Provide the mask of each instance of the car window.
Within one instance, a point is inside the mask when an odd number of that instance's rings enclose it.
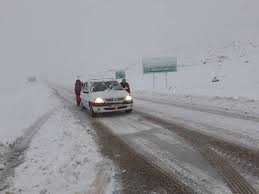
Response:
[[[89,90],[88,86],[88,82],[85,82],[84,85],[83,90],[84,92],[88,92]]]

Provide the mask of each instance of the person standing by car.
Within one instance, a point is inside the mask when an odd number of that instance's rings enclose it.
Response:
[[[129,94],[130,92],[130,87],[129,83],[126,82],[126,79],[122,79],[122,82],[120,84]]]
[[[80,80],[81,79],[77,79],[75,83],[75,89],[74,89],[76,97],[77,105],[78,106],[80,106],[80,102],[81,100],[80,95],[83,84],[82,83]]]

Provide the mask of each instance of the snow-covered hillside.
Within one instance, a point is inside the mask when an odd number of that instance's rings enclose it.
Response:
[[[132,82],[133,89],[138,90],[149,90],[159,92],[174,94],[180,94],[214,96],[235,97],[233,98],[243,97],[253,99],[259,99],[259,42],[253,41],[239,42],[241,41],[233,41],[228,44],[218,48],[212,48],[207,51],[201,51],[199,55],[188,56],[184,55],[178,56],[178,71],[176,72],[168,73],[168,89],[165,88],[165,73],[155,74],[155,90],[153,87],[152,74],[142,75],[142,68],[141,64],[136,65],[126,70],[129,82]],[[217,82],[211,82],[215,76],[219,81]]]

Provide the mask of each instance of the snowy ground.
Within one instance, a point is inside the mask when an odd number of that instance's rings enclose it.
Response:
[[[149,113],[188,127],[197,130],[205,132],[223,139],[244,145],[257,150],[259,145],[259,134],[258,130],[259,114],[259,67],[258,65],[259,57],[258,53],[259,49],[258,39],[255,38],[250,40],[245,39],[236,41],[234,40],[227,43],[219,42],[217,46],[212,47],[207,50],[197,48],[196,54],[193,53],[188,56],[184,53],[178,56],[178,72],[173,72],[168,74],[168,88],[165,88],[165,78],[163,73],[155,75],[155,88],[152,88],[152,75],[145,75],[136,77],[136,73],[141,73],[141,70],[134,69],[128,70],[129,80],[132,80],[133,87],[133,94],[136,98],[136,108],[141,111]],[[212,82],[214,75],[218,78],[220,82]]]
[[[23,159],[23,163],[14,169],[14,177],[8,177],[9,188],[1,192],[24,193],[81,193],[95,194],[104,193],[112,193],[113,187],[113,166],[110,160],[103,158],[98,151],[97,146],[92,137],[92,129],[85,123],[82,125],[76,115],[62,105],[47,87],[41,84],[24,85],[22,88],[6,91],[5,95],[0,98],[11,100],[17,109],[13,110],[6,106],[9,115],[14,115],[8,118],[7,122],[5,116],[1,117],[1,125],[4,124],[4,127],[1,126],[2,158],[11,153],[13,149],[18,149],[15,144],[9,144],[17,139],[21,140],[32,137],[28,142],[30,147],[18,157]],[[49,116],[42,122],[35,121],[45,114]],[[1,165],[5,168],[10,168],[9,162],[1,161],[5,163]],[[34,130],[37,134],[27,135],[29,130]],[[35,99],[36,94],[40,97]],[[5,115],[2,110],[1,115]],[[11,147],[5,145],[12,145]]]
[[[82,124],[75,113],[62,104],[67,102],[57,102],[54,96],[48,95],[55,108],[51,116],[40,128],[39,132],[34,136],[30,147],[26,153],[25,162],[15,170],[15,179],[9,179],[13,183],[10,188],[10,192],[35,193],[39,192],[46,193],[55,193],[59,191],[63,193],[98,193],[107,191],[111,193],[114,187],[112,175],[113,169],[110,161],[102,158],[98,152],[91,136],[91,127],[86,123]],[[202,132],[214,137],[257,150],[259,145],[257,101],[231,98],[207,97],[163,94],[151,91],[134,92],[136,112],[147,113],[195,131]],[[201,193],[216,192],[231,193],[223,179],[200,153],[191,147],[174,133],[168,131],[164,128],[140,117],[133,112],[132,115],[116,115],[109,117],[97,118],[97,122],[107,127],[119,138],[125,142],[140,155],[147,158],[145,159],[165,171],[173,175],[194,190]],[[74,105],[73,90],[69,87],[59,88],[53,85],[68,102],[69,106]],[[259,184],[249,181],[257,189]],[[247,180],[253,177],[249,175]]]
[[[95,184],[105,191],[110,191],[111,184],[112,168],[108,160],[102,159],[101,155],[97,153],[96,146],[90,134],[89,135],[90,128],[86,129],[79,124],[77,122],[74,115],[64,108],[58,110],[42,127],[38,134],[34,138],[26,155],[26,160],[16,171],[15,181],[10,190],[17,193],[50,193],[85,193],[96,190],[94,183]],[[103,185],[97,185],[101,183],[95,181],[96,178],[100,179],[104,179]],[[97,173],[99,177],[96,177]]]
[[[26,83],[22,84],[18,84],[11,88],[0,88],[0,105],[1,109],[0,114],[0,133],[1,135],[0,144],[11,143],[18,137],[23,134],[23,130],[30,126],[30,125],[42,115],[55,107],[56,101],[52,96],[50,90],[46,87],[40,84],[34,83]]]
[[[233,116],[234,115],[239,115],[239,117],[259,119],[259,101],[257,100],[248,99],[243,97],[233,98],[235,97],[222,97],[218,96],[212,97],[208,96],[186,95],[175,94],[169,93],[163,93],[156,91],[149,91],[143,90],[145,91],[137,91],[132,94],[138,99],[149,100],[151,101],[164,103],[174,105],[185,107],[191,109],[201,110],[206,111],[215,111],[223,113],[228,113]]]
[[[126,71],[127,78],[132,85],[132,90],[149,90],[178,95],[180,94],[187,95],[219,97],[242,98],[253,100],[259,100],[259,67],[258,63],[259,59],[259,47],[258,40],[254,39],[247,41],[231,41],[226,43],[220,42],[218,46],[213,46],[207,50],[197,48],[196,52],[190,54],[184,53],[172,55],[178,57],[178,68],[177,72],[168,73],[168,89],[165,88],[165,77],[164,73],[159,73],[155,74],[155,90],[153,87],[152,74],[142,74],[142,66],[140,61],[134,66],[130,66]],[[212,78],[216,76],[219,80],[219,82],[212,82]]]
[[[246,111],[241,111],[247,104],[252,103],[256,106],[256,101],[248,101],[241,99],[228,98],[198,97],[200,96],[169,95],[144,91],[146,92],[134,92],[135,111],[155,116],[156,118],[160,118],[173,124],[172,128],[183,126],[190,130],[201,132],[223,142],[222,140],[255,150],[258,150],[259,143],[258,128],[258,116],[256,111],[248,107]],[[219,177],[215,178],[215,172],[208,170],[209,166],[207,162],[195,149],[191,150],[186,148],[188,144],[176,135],[159,126],[161,123],[157,125],[133,112],[131,115],[119,114],[104,115],[96,120],[104,126],[107,126],[113,134],[120,138],[139,154],[146,158],[150,162],[168,173],[171,173],[187,185],[201,193],[229,192]],[[258,191],[258,187],[257,178],[250,175],[245,175],[249,183]],[[64,96],[68,97],[72,95],[72,90],[68,88],[63,88],[64,92]],[[239,100],[243,100],[243,105],[239,104]],[[206,166],[205,170],[202,168]],[[218,181],[217,185],[214,183]]]
[[[244,118],[237,118],[236,115],[232,116],[229,114],[225,115],[224,112],[217,112],[217,108],[214,113],[212,108],[208,111],[200,109],[196,110],[197,106],[195,108],[186,106],[187,107],[182,107],[181,104],[177,105],[173,104],[163,104],[163,101],[154,101],[152,102],[144,100],[135,100],[135,109],[138,111],[150,114],[160,118],[162,118],[176,124],[180,125],[193,130],[202,132],[216,137],[228,141],[247,147],[251,149],[258,150],[259,145],[259,141],[258,120],[248,120]]]

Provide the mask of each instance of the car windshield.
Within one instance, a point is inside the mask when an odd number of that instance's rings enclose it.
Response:
[[[116,81],[106,81],[104,82],[97,82],[93,83],[91,91],[94,92],[99,92],[109,90],[123,90],[123,89],[120,84]]]
[[[93,84],[91,88],[91,91],[94,92],[99,92],[104,91],[108,89],[106,85],[102,82],[97,82],[93,83]]]

